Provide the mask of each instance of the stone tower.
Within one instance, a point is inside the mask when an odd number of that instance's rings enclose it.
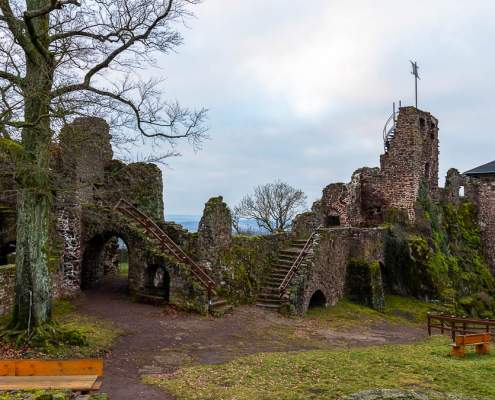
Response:
[[[381,171],[383,175],[382,191],[388,207],[406,210],[411,221],[415,219],[415,203],[417,199],[421,183],[425,182],[432,198],[436,198],[438,190],[439,153],[438,120],[429,113],[419,110],[414,107],[405,107],[400,109],[394,130],[385,139],[385,153],[380,156]]]

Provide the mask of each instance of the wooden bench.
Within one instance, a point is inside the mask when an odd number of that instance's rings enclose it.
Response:
[[[102,383],[100,378],[103,377],[103,360],[99,359],[82,359],[78,360],[0,360],[0,391],[33,390],[39,389],[50,390],[64,390],[79,391],[85,393],[95,391],[100,389]]]
[[[451,344],[452,348],[452,355],[462,357],[465,353],[465,346],[471,345],[475,346],[477,354],[485,354],[489,353],[489,346],[491,338],[491,333],[481,333],[479,334],[474,334],[456,335],[455,342]]]

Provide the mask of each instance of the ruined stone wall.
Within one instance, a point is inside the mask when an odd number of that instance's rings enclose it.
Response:
[[[438,121],[428,113],[418,110],[413,107],[405,107],[400,109],[393,138],[388,143],[386,152],[380,156],[380,168],[362,168],[354,172],[350,183],[346,184],[338,183],[327,186],[323,191],[320,210],[320,218],[325,227],[340,226],[367,227],[376,226],[383,222],[387,209],[400,209],[405,211],[412,222],[415,218],[415,206],[421,183],[426,182],[430,194],[435,200],[438,196]]]
[[[478,210],[478,222],[480,226],[484,251],[493,273],[495,274],[495,174],[480,177],[478,185],[478,196],[477,200]]]
[[[303,314],[307,311],[311,298],[316,291],[320,290],[324,295],[329,305],[334,305],[344,297],[347,267],[351,258],[372,262],[376,261],[384,263],[384,249],[385,231],[378,228],[332,228],[330,229],[321,229],[316,237],[309,262],[299,270],[291,283],[289,290],[289,302],[297,314]]]
[[[230,247],[232,240],[232,216],[227,204],[223,202],[223,198],[221,196],[209,199],[204,208],[203,214],[198,226],[198,238],[197,243],[198,253],[198,257],[201,262],[213,265],[217,264],[220,256]]]
[[[412,222],[415,218],[415,205],[418,195],[421,182],[426,181],[430,193],[434,199],[438,188],[438,158],[439,154],[438,121],[430,114],[411,107],[401,108],[397,120],[394,138],[391,140],[389,150],[380,157],[381,171],[383,175],[382,188],[381,189],[389,207],[406,210]]]
[[[15,276],[15,265],[5,265],[0,267],[0,316],[4,315],[10,312],[14,302]]]

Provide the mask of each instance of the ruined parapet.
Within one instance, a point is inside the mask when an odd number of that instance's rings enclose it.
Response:
[[[486,164],[469,171],[464,174],[468,179],[466,187],[466,195],[478,206],[478,223],[480,227],[484,251],[493,273],[495,274],[495,160],[493,162]]]
[[[86,117],[75,119],[73,123],[65,126],[62,130],[59,137],[59,143],[61,156],[61,172],[65,191],[74,194],[76,198],[73,202],[80,204],[93,203],[97,201],[95,194],[98,188],[104,184],[105,178],[105,168],[112,159],[113,153],[110,141],[111,137],[108,124],[101,118]]]
[[[227,204],[223,202],[223,198],[220,196],[209,199],[204,208],[203,215],[199,223],[197,244],[198,250],[198,257],[200,261],[210,263],[213,265],[217,263],[220,255],[228,249],[232,242],[232,216]]]
[[[97,195],[103,203],[112,206],[116,204],[122,198],[128,200],[141,210],[158,222],[164,221],[163,184],[163,179],[161,170],[154,164],[141,162],[126,164],[117,160],[113,160],[106,165],[104,185],[97,190]]]

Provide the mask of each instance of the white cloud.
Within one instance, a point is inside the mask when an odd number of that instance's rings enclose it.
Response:
[[[211,140],[205,143],[203,151],[195,154],[182,145],[184,156],[170,161],[173,170],[165,170],[165,203],[167,213],[199,213],[208,197],[221,194],[232,204],[258,184],[280,178],[306,191],[309,198],[316,198],[327,184],[336,180],[348,180],[354,169],[364,165],[377,166],[382,147],[381,130],[391,110],[391,102],[402,98],[405,104],[412,104],[413,92],[408,60],[417,59],[421,66],[420,105],[440,118],[442,175],[452,165],[464,170],[495,158],[492,125],[495,61],[493,50],[495,2],[486,0],[465,2],[446,0],[403,2],[392,0],[311,0],[253,0],[247,1],[207,0],[197,8],[197,19],[189,21],[190,29],[185,31],[185,44],[177,53],[159,60],[163,70],[150,72],[167,76],[166,94],[189,106],[205,106],[210,108]]]

